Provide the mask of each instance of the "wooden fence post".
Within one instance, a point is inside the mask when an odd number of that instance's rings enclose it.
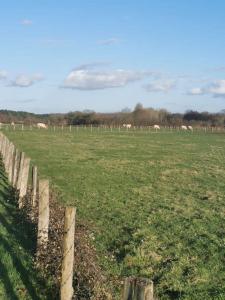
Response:
[[[5,169],[8,176],[9,176],[10,168],[12,161],[12,157],[14,150],[14,146],[12,142],[9,142],[7,147],[7,151],[5,161]]]
[[[125,279],[124,287],[123,296],[122,300],[154,300],[153,291],[153,283],[151,280],[144,278],[137,278],[129,277]]]
[[[18,191],[20,188],[22,178],[22,174],[24,161],[25,156],[24,152],[21,152],[20,154],[19,165],[18,178],[16,183],[16,187]]]
[[[23,204],[23,198],[26,196],[28,183],[29,173],[30,162],[30,158],[25,157],[24,160],[22,168],[21,183],[20,182],[19,199],[19,208],[22,208]]]
[[[16,149],[14,159],[13,171],[12,178],[12,184],[15,189],[16,185],[18,177],[19,166],[20,160],[20,153],[18,149]]]
[[[41,247],[47,243],[48,239],[49,219],[49,181],[47,180],[39,180],[39,199],[38,218],[38,226],[37,247],[37,253],[38,253]]]
[[[2,150],[2,156],[3,162],[4,164],[5,154],[5,150],[7,141],[5,135],[3,139]]]
[[[74,242],[75,228],[75,224],[76,208],[74,207],[66,207],[65,211],[64,228],[63,252],[62,271],[61,284],[60,295],[60,299],[63,300],[71,300],[73,295],[73,275],[74,253]]]
[[[37,194],[37,166],[33,166],[32,169],[32,207],[35,207],[36,206]]]
[[[8,173],[8,166],[9,156],[11,144],[8,140],[7,142],[5,151],[5,155],[4,164],[6,173]]]
[[[7,158],[8,151],[9,147],[9,141],[7,137],[5,139],[4,151],[3,156],[4,167],[5,166]]]
[[[11,184],[12,182],[13,170],[14,164],[14,160],[15,148],[14,144],[11,144],[9,156],[8,167],[8,179]]]
[[[4,138],[3,134],[0,132],[0,152],[2,155],[2,149]]]

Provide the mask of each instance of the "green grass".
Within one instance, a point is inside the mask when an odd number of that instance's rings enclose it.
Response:
[[[63,195],[61,201],[78,206],[78,220],[86,223],[93,232],[91,236],[97,248],[101,263],[110,275],[122,277],[130,275],[145,276],[153,279],[160,299],[225,299],[225,194],[225,135],[221,133],[160,132],[156,133],[146,131],[128,132],[93,131],[82,129],[77,132],[57,132],[40,130],[26,131],[6,131],[7,136],[21,149],[27,153],[38,166],[41,174],[50,178]]]
[[[24,300],[33,299],[38,300],[47,299],[51,299],[48,295],[48,288],[40,276],[34,269],[33,265],[34,245],[35,238],[34,235],[34,227],[26,221],[24,216],[16,208],[13,195],[3,171],[2,165],[0,165],[0,299],[9,300]]]

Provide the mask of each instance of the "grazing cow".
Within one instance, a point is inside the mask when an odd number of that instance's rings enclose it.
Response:
[[[187,130],[188,129],[186,125],[182,125],[181,128],[183,130]]]
[[[123,127],[129,129],[133,126],[130,124],[123,124]]]
[[[42,123],[37,123],[37,128],[40,128],[38,129],[42,128],[47,129],[48,127],[46,124]]]
[[[193,131],[193,127],[191,126],[187,126],[188,130]]]
[[[160,128],[160,126],[158,125],[154,125],[153,127],[154,129],[159,130]]]
[[[13,122],[11,122],[11,126],[15,126],[15,123]]]

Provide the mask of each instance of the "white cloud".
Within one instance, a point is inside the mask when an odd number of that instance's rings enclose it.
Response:
[[[193,95],[200,95],[207,94],[211,95],[215,97],[225,97],[225,80],[217,80],[203,87],[199,88],[195,88],[189,91],[188,94]]]
[[[112,38],[101,40],[99,40],[98,43],[100,45],[111,45],[120,43],[120,40],[117,38],[114,37]]]
[[[83,90],[91,90],[104,89],[109,88],[122,87],[128,84],[128,83],[138,81],[153,73],[148,72],[144,72],[128,70],[119,69],[110,71],[102,71],[90,70],[89,65],[84,65],[75,69],[69,73],[64,82],[63,87],[66,88],[76,89]]]
[[[21,20],[20,24],[25,26],[29,26],[33,24],[32,20],[28,19],[25,19]]]
[[[8,74],[7,73],[5,70],[0,70],[0,80],[2,80],[6,79]]]
[[[195,88],[191,89],[188,93],[188,94],[193,95],[199,95],[203,94],[203,90],[200,88]]]
[[[166,93],[168,92],[175,87],[175,81],[173,80],[157,80],[145,85],[145,89],[149,92],[159,92]]]
[[[29,87],[33,85],[35,83],[40,81],[44,79],[42,75],[40,74],[35,74],[31,75],[19,74],[15,79],[11,81],[10,86],[19,87]]]

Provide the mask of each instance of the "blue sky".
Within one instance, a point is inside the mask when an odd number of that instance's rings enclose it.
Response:
[[[221,0],[135,0],[70,0],[59,1],[41,0],[35,1],[15,0],[0,1],[1,6],[0,15],[0,109],[24,110],[38,113],[53,112],[63,112],[88,109],[107,112],[118,111],[126,107],[132,108],[140,101],[145,107],[164,108],[176,112],[182,112],[188,109],[206,110],[215,112],[225,108],[225,1]]]

